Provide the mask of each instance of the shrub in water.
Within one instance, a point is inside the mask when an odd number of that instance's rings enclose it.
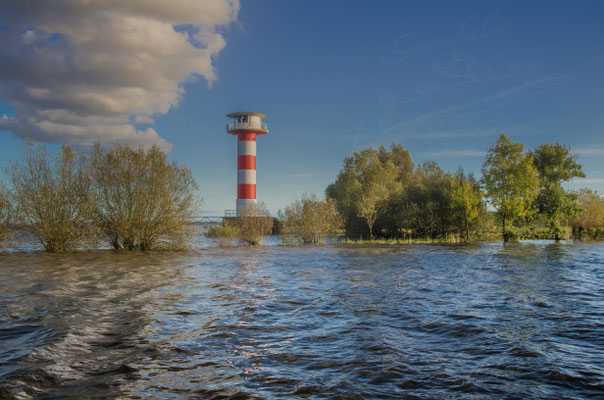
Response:
[[[168,162],[166,155],[156,146],[148,148],[140,147],[136,150],[118,144],[107,151],[97,144],[92,153],[90,166],[93,179],[94,203],[93,216],[96,224],[115,249],[144,250],[159,248],[182,248],[187,246],[192,236],[191,223],[200,202],[194,193],[198,188],[188,168]]]

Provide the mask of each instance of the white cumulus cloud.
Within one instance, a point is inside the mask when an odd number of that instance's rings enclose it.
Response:
[[[0,98],[10,102],[15,114],[11,116],[0,116],[0,130],[8,130],[21,137],[38,141],[88,145],[99,140],[106,142],[119,140],[122,144],[156,144],[169,152],[172,146],[152,128],[153,115],[166,113],[178,104],[184,93],[183,84],[202,77],[211,85],[217,78],[212,60],[227,44],[219,30],[237,19],[239,0],[62,0],[49,1],[29,0],[3,0],[0,4]]]

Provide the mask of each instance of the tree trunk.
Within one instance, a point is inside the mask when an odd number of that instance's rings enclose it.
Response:
[[[554,240],[556,241],[560,241],[561,239],[561,229],[558,223],[558,218],[555,216],[549,216],[548,218],[550,233],[551,231],[554,235]]]
[[[502,218],[503,232],[503,236],[504,242],[507,242],[509,240],[506,234],[506,215],[504,214],[502,214]]]
[[[373,215],[368,215],[364,217],[365,220],[368,226],[370,235],[369,236],[369,240],[372,240],[373,236],[372,232],[373,230],[373,226],[375,222],[377,217],[377,213]]]

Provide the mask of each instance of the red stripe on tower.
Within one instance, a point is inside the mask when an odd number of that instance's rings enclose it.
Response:
[[[256,141],[257,134],[255,133],[239,133],[237,136],[238,141]]]
[[[252,169],[255,170],[256,168],[256,156],[246,155],[239,155],[237,159],[237,166],[238,170],[248,169]]]
[[[254,184],[238,184],[237,189],[237,193],[238,199],[256,199],[256,185]]]

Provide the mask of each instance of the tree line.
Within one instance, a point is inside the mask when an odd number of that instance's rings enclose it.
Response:
[[[345,234],[349,237],[363,237],[369,239],[380,237],[400,239],[435,238],[445,239],[448,235],[455,233],[468,238],[475,228],[478,216],[485,212],[480,185],[472,175],[465,173],[461,170],[454,174],[444,172],[434,161],[415,165],[408,150],[397,144],[393,144],[389,150],[383,146],[378,149],[369,148],[356,151],[353,155],[344,159],[344,165],[335,182],[329,185],[326,190],[326,196],[334,200],[342,217]]]
[[[389,150],[383,146],[358,150],[344,160],[344,164],[334,183],[326,188],[326,197],[333,200],[342,219],[345,234],[350,237],[369,238],[419,239],[423,238],[465,240],[486,238],[495,223],[500,225],[500,235],[506,242],[519,236],[515,228],[529,225],[538,218],[546,221],[550,236],[558,240],[564,237],[562,222],[570,226],[575,237],[602,238],[604,231],[604,199],[596,192],[586,190],[571,192],[564,189],[562,184],[574,178],[586,176],[569,147],[558,143],[541,145],[533,151],[526,151],[523,144],[514,142],[503,134],[488,150],[482,168],[482,177],[479,181],[471,174],[467,174],[461,169],[455,173],[445,172],[433,161],[415,165],[407,148],[393,143]]]
[[[558,143],[541,145],[532,151],[526,151],[523,146],[502,135],[488,150],[482,168],[482,178],[478,179],[460,169],[454,173],[444,171],[436,162],[414,163],[408,150],[398,144],[358,150],[346,158],[336,180],[325,189],[325,199],[308,193],[279,212],[279,219],[272,219],[263,204],[209,230],[207,236],[217,238],[220,244],[232,244],[236,238],[255,246],[277,226],[283,243],[320,243],[330,236],[342,233],[348,238],[464,241],[496,238],[498,225],[499,237],[507,241],[517,238],[537,221],[546,224],[549,236],[558,240],[569,235],[581,239],[604,239],[604,196],[593,190],[566,191],[562,184],[573,178],[586,176],[569,147]],[[44,145],[27,143],[19,160],[11,161],[6,170],[8,184],[0,183],[0,240],[5,241],[18,232],[30,232],[48,252],[65,252],[106,243],[115,249],[131,250],[180,249],[188,247],[193,233],[193,218],[203,202],[195,193],[198,188],[189,169],[169,160],[157,146],[135,149],[117,144],[109,149],[96,144],[88,154],[82,154],[67,146],[52,154]]]
[[[202,201],[195,193],[198,187],[189,169],[174,162],[169,162],[165,154],[156,146],[135,149],[117,144],[111,148],[105,148],[98,144],[94,146],[89,154],[82,154],[65,145],[53,155],[44,145],[27,143],[19,159],[11,162],[5,171],[10,185],[0,185],[0,239],[7,240],[14,232],[25,231],[35,236],[48,252],[63,252],[95,246],[102,240],[115,249],[136,250],[165,249],[178,249],[186,247],[192,232],[190,223]]]

